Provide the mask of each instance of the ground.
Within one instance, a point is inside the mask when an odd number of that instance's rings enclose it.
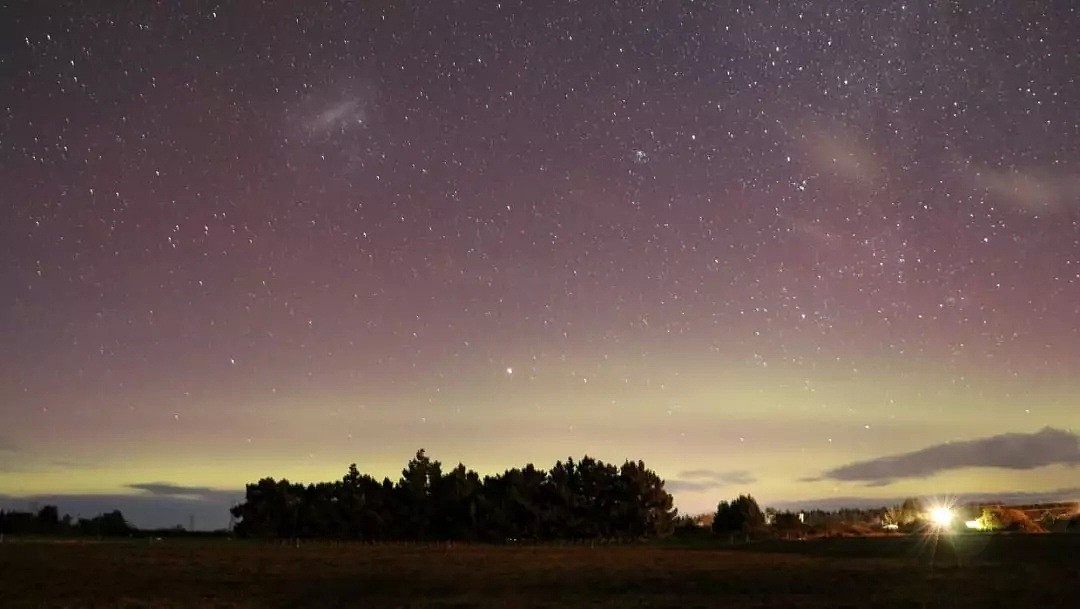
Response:
[[[142,609],[146,608],[319,609],[374,607],[852,607],[1080,608],[1080,536],[1074,535],[971,536],[936,543],[917,539],[846,539],[755,544],[751,549],[702,546],[381,546],[315,543],[293,545],[217,540],[186,540],[102,542],[10,541],[0,544],[0,607],[7,609],[79,608]]]

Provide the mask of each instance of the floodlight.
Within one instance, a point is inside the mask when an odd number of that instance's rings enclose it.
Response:
[[[931,520],[936,526],[944,528],[950,526],[954,518],[954,514],[952,510],[946,507],[936,507],[931,510],[930,515]]]

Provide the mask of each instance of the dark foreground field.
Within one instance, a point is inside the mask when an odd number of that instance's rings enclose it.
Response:
[[[761,544],[756,550],[664,547],[419,547],[307,544],[297,547],[230,541],[98,542],[10,542],[0,545],[0,607],[6,609],[39,608],[273,608],[320,609],[375,607],[878,607],[1080,608],[1080,535],[966,537],[953,543],[926,544],[914,539],[863,539]]]

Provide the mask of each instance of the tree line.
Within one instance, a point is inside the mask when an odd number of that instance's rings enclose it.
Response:
[[[448,471],[420,449],[395,482],[360,473],[353,463],[341,480],[307,485],[267,477],[247,486],[244,501],[231,509],[237,536],[269,538],[326,538],[359,540],[432,541],[534,541],[607,538],[636,539],[664,536],[673,531],[676,515],[672,497],[664,488],[664,481],[641,461],[625,461],[620,467],[586,456],[578,460],[557,461],[548,471],[530,465],[483,477],[461,464]]]
[[[69,515],[60,516],[58,506],[46,505],[36,512],[6,511],[0,510],[0,534],[21,535],[75,535],[114,536],[128,536],[136,531],[127,521],[119,510],[101,514],[92,518],[82,518],[74,519]]]

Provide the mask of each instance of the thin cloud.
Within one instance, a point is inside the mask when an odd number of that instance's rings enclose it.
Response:
[[[61,459],[39,460],[28,454],[21,454],[17,448],[12,446],[5,448],[0,445],[0,472],[13,473],[34,473],[98,469],[102,468],[104,463],[100,461]],[[8,460],[4,457],[14,457]]]
[[[974,174],[973,181],[975,185],[1000,198],[1015,209],[1033,214],[1074,210],[1080,202],[1080,175],[1075,174],[1042,172],[1035,170],[1002,170],[990,168],[983,168]]]
[[[852,463],[824,472],[820,478],[829,480],[863,482],[871,486],[881,486],[899,479],[928,477],[941,472],[971,467],[988,467],[1018,470],[1028,470],[1055,464],[1080,465],[1080,436],[1072,432],[1048,427],[1034,433],[1010,433],[967,441],[938,444],[916,451]]]
[[[223,491],[207,487],[195,486],[187,486],[161,482],[137,483],[125,485],[131,489],[141,491],[150,495],[181,499],[185,498],[194,499],[204,499],[217,497],[224,493],[231,495],[233,491]]]
[[[0,472],[5,473],[16,473],[24,471],[26,468],[24,455],[20,455],[17,446],[6,437],[0,436]]]
[[[756,482],[757,478],[745,470],[739,470],[721,471],[705,469],[699,469],[680,472],[677,479],[669,481],[664,485],[669,491],[678,492],[693,492],[709,490],[730,486],[745,486]]]

